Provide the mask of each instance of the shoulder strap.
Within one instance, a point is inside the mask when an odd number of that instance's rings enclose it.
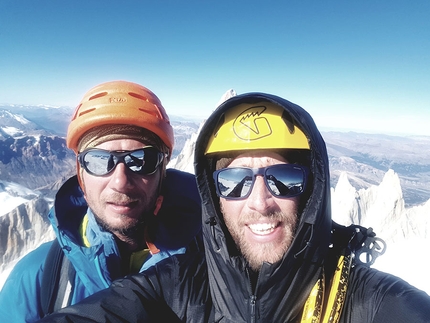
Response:
[[[73,290],[73,286],[75,274],[75,271],[68,258],[64,256],[64,253],[57,240],[55,239],[52,244],[46,258],[42,278],[42,282],[40,291],[41,295],[40,295],[42,310],[42,317],[70,304],[71,297],[70,297]]]

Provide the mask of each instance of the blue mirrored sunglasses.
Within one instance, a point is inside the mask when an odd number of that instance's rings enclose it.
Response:
[[[154,173],[167,155],[155,148],[151,146],[143,148],[131,151],[109,151],[101,149],[93,148],[88,149],[78,154],[77,158],[82,168],[91,175],[98,176],[103,176],[111,173],[120,162],[124,163],[129,170],[140,175],[150,175]]]
[[[276,197],[281,198],[290,198],[302,194],[305,190],[309,169],[304,166],[293,164],[279,164],[261,168],[232,167],[218,170],[213,173],[213,177],[215,182],[216,192],[218,196],[227,199],[245,199],[250,195],[257,175],[263,176],[265,181],[266,186],[271,193]]]

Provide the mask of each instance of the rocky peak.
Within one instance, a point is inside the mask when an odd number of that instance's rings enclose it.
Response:
[[[10,212],[0,217],[0,269],[4,269],[5,265],[18,259],[26,253],[45,241],[52,240],[55,236],[47,218],[50,206],[46,200],[40,196],[28,202],[22,204]]]
[[[43,186],[53,183],[66,174],[73,172],[76,165],[74,153],[66,147],[65,139],[57,136],[49,136],[41,135],[39,136],[26,136],[15,138],[10,137],[4,140],[0,140],[0,175],[2,180],[14,182],[32,189],[36,189]]]

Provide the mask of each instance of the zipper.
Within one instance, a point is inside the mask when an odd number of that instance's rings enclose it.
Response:
[[[253,288],[253,285],[251,280],[252,278],[248,267],[246,270],[248,278],[249,287],[250,295],[249,301],[250,307],[250,321],[251,323],[255,323],[257,320],[257,312],[256,308],[257,294],[257,287],[260,274],[260,272],[257,273],[256,281],[255,284],[255,288]]]
[[[250,298],[250,305],[251,323],[255,323],[256,321],[256,309],[255,311],[256,303],[256,297],[255,295],[251,295]]]

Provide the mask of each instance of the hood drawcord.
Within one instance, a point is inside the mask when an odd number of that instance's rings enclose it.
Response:
[[[314,225],[311,225],[311,233],[309,238],[306,242],[305,246],[294,255],[295,258],[298,258],[308,247],[312,246],[312,244],[311,242],[313,237],[314,231]]]
[[[215,231],[215,225],[217,225],[217,222],[215,217],[213,216],[204,222],[207,224],[210,224],[211,228],[212,237],[215,245],[215,250],[216,252],[220,252],[221,248],[220,249],[219,245],[216,240]]]

